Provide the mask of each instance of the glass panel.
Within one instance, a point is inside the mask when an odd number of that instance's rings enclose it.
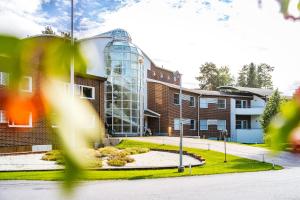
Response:
[[[132,128],[129,126],[123,126],[123,132],[127,132],[128,133],[132,131],[130,129]]]

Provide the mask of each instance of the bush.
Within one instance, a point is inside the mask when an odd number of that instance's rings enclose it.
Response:
[[[104,165],[102,165],[102,160],[100,159],[95,159],[88,161],[88,163],[87,167],[90,168],[100,168]]]
[[[107,163],[108,165],[113,166],[125,166],[127,162],[122,158],[121,160],[119,157],[115,157],[113,158],[108,160]]]
[[[57,150],[51,150],[53,151],[49,151],[44,154],[42,158],[42,160],[51,161],[56,161],[60,159],[63,159],[63,155],[62,155],[61,151]]]
[[[129,148],[125,148],[123,151],[127,152],[129,155],[133,155],[137,154],[146,153],[150,151],[150,150],[149,148],[135,147],[131,147]]]
[[[114,147],[109,146],[107,147],[106,147],[98,149],[99,152],[101,157],[105,157],[116,154],[119,152],[119,149],[118,149]]]
[[[132,163],[136,160],[134,158],[127,156],[123,158],[125,159],[124,160],[128,163]]]

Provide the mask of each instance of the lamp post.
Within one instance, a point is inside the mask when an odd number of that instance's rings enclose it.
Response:
[[[220,133],[222,133],[224,140],[224,163],[228,162],[227,161],[227,149],[226,144],[227,130],[224,130]]]
[[[143,61],[144,63],[142,56],[141,59],[140,57],[138,61],[139,63],[139,70],[140,68],[139,77],[140,75],[139,80],[139,90],[140,106],[140,137],[144,136],[143,135],[144,125],[144,115],[143,117],[144,113],[144,101],[143,103],[144,97],[142,93],[143,79],[144,74],[143,67]]]
[[[180,103],[180,134],[179,151],[179,161],[178,172],[184,172],[183,160],[182,156],[183,158],[183,129],[182,112],[182,76],[180,76],[180,93],[179,97]]]

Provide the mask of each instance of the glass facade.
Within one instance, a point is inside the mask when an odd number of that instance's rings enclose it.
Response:
[[[105,109],[106,121],[112,129],[115,134],[129,135],[130,134],[136,135],[140,133],[140,130],[143,130],[143,115],[144,111],[143,104],[143,90],[144,76],[143,57],[141,51],[134,45],[129,41],[131,41],[130,37],[119,38],[120,34],[118,31],[117,33],[118,38],[109,42],[105,48],[105,72],[108,78],[107,79],[105,89]]]

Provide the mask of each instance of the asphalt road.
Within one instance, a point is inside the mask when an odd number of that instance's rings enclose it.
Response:
[[[277,157],[272,157],[267,155],[268,151],[264,149],[250,147],[242,145],[229,144],[228,148],[230,153],[235,154],[242,151],[244,157],[250,156],[261,160],[261,153],[265,151],[267,160],[272,159],[278,164],[282,163],[286,169],[275,171],[229,174],[187,177],[158,179],[138,180],[124,180],[84,182],[79,186],[71,199],[78,200],[83,200],[90,199],[95,200],[99,199],[114,200],[154,200],[158,199],[183,200],[218,199],[231,200],[237,199],[242,200],[267,200],[271,199],[282,200],[300,200],[300,172],[299,157],[288,153],[284,153]],[[55,182],[31,181],[0,181],[0,200],[64,200],[68,198],[61,194],[59,183]],[[185,146],[200,146],[207,141],[190,139],[185,139]],[[178,143],[177,138],[164,138],[163,143]],[[216,150],[221,149],[220,143],[211,143],[210,148]],[[157,142],[162,140],[155,138],[148,138],[145,140],[155,140]]]

